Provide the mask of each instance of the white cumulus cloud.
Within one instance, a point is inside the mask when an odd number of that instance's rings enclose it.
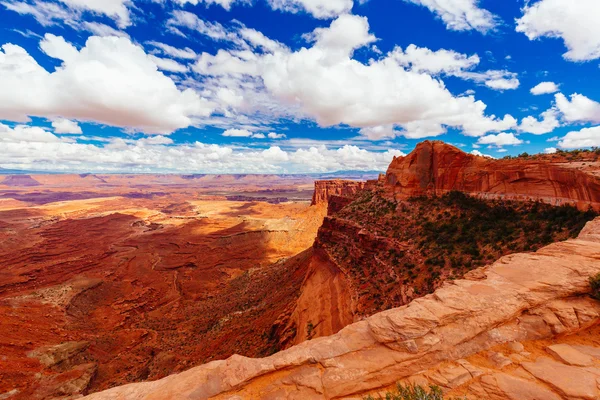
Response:
[[[82,134],[82,130],[80,126],[79,126],[77,122],[62,118],[52,121],[52,127],[54,128],[54,132],[58,134]]]
[[[392,149],[382,152],[370,151],[351,145],[334,148],[329,148],[323,145],[305,147],[287,151],[278,146],[273,146],[266,148],[242,148],[197,142],[175,144],[171,138],[163,136],[155,136],[136,139],[110,138],[108,143],[104,145],[82,143],[78,140],[61,138],[39,127],[19,125],[14,128],[0,124],[0,141],[2,149],[0,153],[0,167],[7,168],[62,171],[99,172],[165,172],[242,173],[296,173],[329,172],[343,170],[379,170],[384,171],[395,156],[404,155],[401,151]]]
[[[544,37],[553,38],[562,38],[568,51],[564,54],[564,58],[573,61],[586,61],[600,58],[600,25],[597,20],[600,13],[600,3],[596,0],[542,0],[535,2],[527,2],[523,10],[523,16],[517,20],[517,31],[523,33],[531,40]]]
[[[62,61],[62,65],[53,72],[46,71],[21,47],[11,44],[4,44],[0,53],[0,119],[24,122],[29,120],[29,115],[53,119],[60,117],[82,121],[89,121],[151,133],[170,133],[177,129],[191,126],[193,116],[207,117],[211,112],[212,106],[191,89],[179,90],[171,79],[159,72],[155,61],[127,38],[107,37],[89,37],[84,48],[78,49],[60,37],[48,34],[40,44],[41,50],[49,56]]]
[[[531,116],[524,118],[518,128],[520,132],[530,133],[538,135],[549,133],[553,131],[561,125],[558,117],[558,113],[556,109],[553,108],[546,111],[541,114],[541,120]]]
[[[530,90],[530,92],[534,95],[550,94],[555,93],[559,91],[559,88],[557,84],[553,82],[541,82]]]
[[[490,155],[485,154],[478,150],[474,150],[469,153],[476,156],[483,157],[493,159],[495,159],[496,158]]]
[[[590,99],[583,95],[576,93],[570,96],[570,101],[566,96],[559,92],[555,97],[556,106],[563,115],[564,119],[569,122],[585,122],[600,123],[600,103]]]
[[[484,136],[479,139],[477,143],[481,145],[489,145],[496,146],[500,147],[508,145],[519,145],[525,142],[517,137],[512,133],[502,132],[495,135],[490,135]]]
[[[600,126],[597,126],[589,128],[585,128],[578,131],[574,131],[570,132],[564,137],[560,140],[558,144],[561,148],[574,149],[589,147],[596,147],[600,146]]]
[[[375,38],[369,31],[368,20],[363,17],[345,15],[334,21],[329,28],[319,28],[310,36],[314,41],[314,47],[300,49],[296,52],[276,52],[265,56],[258,70],[268,91],[285,102],[300,104],[304,112],[314,118],[323,126],[342,124],[363,128],[368,128],[394,124],[420,136],[426,133],[431,136],[445,132],[444,126],[459,127],[468,136],[481,136],[487,132],[510,129],[516,125],[515,119],[508,115],[502,119],[485,115],[486,105],[470,96],[455,97],[447,90],[442,82],[427,74],[408,70],[396,61],[396,53],[365,65],[351,57],[354,51],[373,42]]]

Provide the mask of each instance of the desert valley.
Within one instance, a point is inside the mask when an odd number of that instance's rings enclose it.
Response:
[[[597,399],[600,395],[600,302],[593,299],[589,280],[600,272],[600,153],[591,151],[495,160],[467,154],[441,142],[422,142],[410,155],[394,159],[386,174],[321,180],[313,176],[233,175],[7,175],[0,177],[0,399],[75,399],[89,394],[89,399],[338,399],[385,395],[397,382],[439,386],[447,395],[478,399]]]
[[[0,400],[600,400],[600,0],[0,0]]]

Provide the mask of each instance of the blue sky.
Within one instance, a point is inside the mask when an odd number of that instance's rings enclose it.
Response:
[[[596,0],[539,0],[533,1],[451,0],[0,0],[0,167],[71,172],[115,172],[284,173],[347,170],[384,170],[393,157],[409,152],[423,139],[439,139],[460,146],[463,150],[493,157],[600,146],[600,23],[600,3]]]

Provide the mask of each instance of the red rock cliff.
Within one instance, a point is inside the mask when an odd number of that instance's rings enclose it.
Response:
[[[331,180],[329,181],[319,181],[315,182],[315,191],[313,196],[312,205],[316,205],[327,204],[329,200],[332,196],[352,196],[365,187],[365,182],[350,181],[342,180]]]
[[[522,159],[496,160],[472,155],[439,141],[426,141],[419,144],[414,151],[405,157],[395,158],[391,164],[384,179],[386,184],[397,195],[404,198],[424,194],[442,194],[446,192],[456,190],[486,198],[504,198],[516,200],[534,199],[543,201],[554,205],[573,204],[584,210],[590,206],[600,210],[600,178],[588,172],[574,168],[572,164],[555,162],[542,159]]]

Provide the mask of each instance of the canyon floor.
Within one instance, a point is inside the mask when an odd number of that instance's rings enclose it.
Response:
[[[0,187],[0,398],[21,399],[61,398],[105,389],[126,383],[157,379],[215,359],[222,359],[232,355],[265,356],[279,350],[279,344],[271,335],[272,326],[295,300],[305,275],[303,258],[307,257],[325,212],[322,207],[310,207],[313,183],[264,176],[258,183],[232,180],[216,189],[207,185],[192,185],[185,182],[167,186],[167,177],[118,177],[109,185],[106,178],[85,176],[15,176]]]

